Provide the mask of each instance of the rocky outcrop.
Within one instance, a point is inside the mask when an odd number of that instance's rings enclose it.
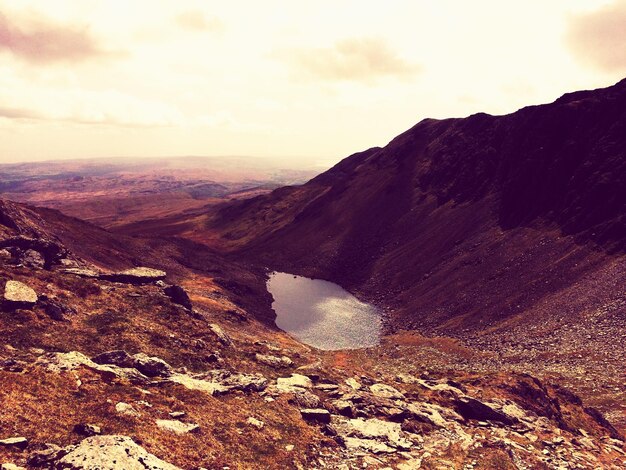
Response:
[[[138,267],[115,273],[100,274],[101,279],[113,282],[125,283],[135,285],[147,284],[165,279],[167,273],[164,271],[152,268],[144,267]]]
[[[83,354],[75,351],[65,353],[48,353],[41,356],[37,359],[36,364],[52,372],[60,373],[61,372],[74,370],[82,366],[111,377],[119,377],[124,378],[134,383],[143,384],[149,382],[149,378],[134,368],[128,367],[120,367],[113,365],[102,365],[95,362]]]
[[[293,361],[289,357],[285,356],[277,357],[277,356],[258,354],[258,352],[255,356],[255,360],[258,362],[274,368],[282,368],[289,367],[293,365]]]
[[[6,238],[0,241],[0,248],[5,248],[12,252],[13,257],[25,266],[35,268],[44,268],[49,269],[55,265],[60,264],[60,260],[70,256],[69,251],[59,242],[53,240],[42,234],[35,236],[30,236],[20,235]]]

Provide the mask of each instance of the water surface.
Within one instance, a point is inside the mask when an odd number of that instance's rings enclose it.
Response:
[[[267,286],[274,299],[272,306],[277,315],[276,322],[277,326],[307,344],[324,350],[353,349],[378,345],[380,336],[381,322],[378,310],[374,307],[357,299],[338,285],[331,282],[283,273],[275,272],[270,275]]]

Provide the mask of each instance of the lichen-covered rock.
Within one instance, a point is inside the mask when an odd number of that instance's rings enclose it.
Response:
[[[38,301],[38,297],[35,291],[24,283],[14,280],[10,280],[5,283],[4,297],[4,303],[10,307],[25,307],[32,306]]]
[[[129,470],[180,470],[179,468],[160,459],[135,443],[130,437],[118,435],[106,435],[104,436],[96,436],[87,438],[77,445],[66,448],[67,454],[62,457],[55,462],[55,468],[71,470],[116,470],[120,469]]]

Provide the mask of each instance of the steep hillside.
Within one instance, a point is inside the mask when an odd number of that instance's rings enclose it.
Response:
[[[452,334],[549,322],[578,321],[578,315],[604,308],[610,310],[611,319],[624,310],[626,225],[626,80],[608,88],[567,94],[551,104],[528,107],[506,116],[474,115],[464,119],[424,120],[382,148],[374,148],[351,156],[303,186],[280,188],[270,194],[224,206],[201,227],[186,234],[199,240],[221,234],[220,246],[271,268],[328,278],[390,309],[390,328],[419,328]]]
[[[131,238],[113,234],[53,210],[32,208],[0,199],[0,460],[3,469],[40,469],[107,470],[145,468],[164,470],[211,468],[253,469],[396,468],[560,468],[572,461],[579,467],[620,468],[624,463],[624,445],[619,424],[617,428],[557,381],[543,382],[526,374],[485,367],[494,357],[471,353],[456,343],[431,341],[414,334],[385,339],[378,347],[351,351],[317,351],[254,319],[270,307],[262,276],[195,243],[183,240]],[[472,358],[471,371],[457,366]],[[140,263],[150,266],[126,271]]]

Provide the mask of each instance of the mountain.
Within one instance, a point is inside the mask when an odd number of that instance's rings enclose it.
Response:
[[[138,203],[132,193],[118,194],[114,228],[106,229],[56,210],[0,199],[0,456],[1,468],[111,469],[386,468],[625,468],[626,392],[623,359],[626,355],[624,211],[626,81],[610,88],[567,95],[552,104],[527,108],[508,116],[475,115],[464,119],[424,120],[386,146],[355,154],[303,185],[245,192],[222,204],[184,206],[157,191]],[[351,350],[323,351],[302,343],[276,327],[266,280],[271,269],[330,279],[384,308],[386,332],[375,346]],[[85,202],[96,200],[86,184]],[[129,183],[142,185],[146,180],[129,176]],[[211,190],[202,178],[194,188]],[[63,182],[54,194],[63,197]]]
[[[391,329],[415,328],[449,334],[535,324],[537,320],[573,321],[581,312],[617,304],[624,308],[626,225],[626,79],[609,88],[567,94],[550,104],[527,107],[505,117],[479,114],[460,119],[425,119],[381,148],[374,148],[352,155],[305,185],[278,189],[269,194],[225,205],[204,221],[205,234],[220,233],[220,247],[268,267],[332,280],[389,309]],[[193,237],[202,240],[201,229]]]

